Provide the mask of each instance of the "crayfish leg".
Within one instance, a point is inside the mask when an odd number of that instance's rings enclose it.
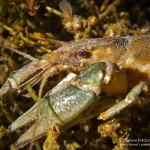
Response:
[[[125,99],[120,102],[117,104],[113,106],[104,112],[100,114],[101,115],[97,118],[100,120],[103,119],[101,120],[106,120],[110,118],[111,117],[112,117],[117,114],[121,112],[119,111],[121,111],[127,107],[133,104],[137,104],[139,99],[140,99],[139,97],[140,93],[144,90],[145,86],[147,86],[147,83],[143,81],[141,82],[132,89],[125,98]]]

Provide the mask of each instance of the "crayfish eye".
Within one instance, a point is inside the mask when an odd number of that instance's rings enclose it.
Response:
[[[77,56],[81,58],[86,57],[88,53],[85,51],[78,51]]]

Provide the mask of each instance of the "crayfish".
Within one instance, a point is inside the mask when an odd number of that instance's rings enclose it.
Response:
[[[34,120],[39,119],[37,120],[36,131],[34,125],[25,133],[20,137],[16,144],[16,147],[21,147],[29,143],[33,137],[37,139],[46,134],[49,128],[54,128],[57,124],[57,126],[69,128],[70,127],[69,122],[73,125],[78,123],[83,119],[89,119],[81,113],[88,113],[87,109],[92,105],[92,103],[98,99],[102,92],[106,92],[106,97],[120,94],[124,95],[124,99],[106,110],[97,110],[96,116],[100,113],[99,119],[105,120],[115,115],[128,106],[144,102],[149,103],[150,64],[150,35],[144,35],[142,36],[115,37],[107,38],[87,39],[69,43],[57,49],[51,54],[45,54],[39,59],[32,59],[32,62],[28,64],[13,74],[3,85],[0,90],[0,97],[2,97],[10,92],[14,91],[19,92],[28,86],[33,85],[41,80],[41,83],[38,96],[39,101],[41,99],[40,109],[37,108],[38,102],[34,106],[21,116],[9,126],[8,131],[11,132],[25,125]],[[42,90],[48,78],[60,73],[61,71],[72,72],[65,79],[50,91],[42,98]],[[94,117],[94,115],[89,117]]]

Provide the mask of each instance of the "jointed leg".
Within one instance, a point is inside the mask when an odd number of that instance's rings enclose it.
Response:
[[[115,115],[119,113],[120,113],[120,111],[129,106],[132,104],[139,104],[139,100],[140,100],[139,96],[141,92],[145,89],[147,89],[147,83],[145,82],[141,82],[133,88],[128,94],[125,99],[120,102],[117,104],[113,106],[109,109],[99,115],[101,116],[98,117],[99,121],[100,119],[105,120],[106,120]],[[145,97],[144,102],[145,104],[145,100],[147,102],[149,102],[149,99],[146,99]]]

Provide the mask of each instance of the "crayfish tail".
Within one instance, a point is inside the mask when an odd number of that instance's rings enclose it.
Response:
[[[17,129],[24,126],[30,122],[36,119],[36,105],[35,105],[31,108],[25,113],[21,116],[14,122],[8,127],[8,131],[11,132],[12,132]]]

